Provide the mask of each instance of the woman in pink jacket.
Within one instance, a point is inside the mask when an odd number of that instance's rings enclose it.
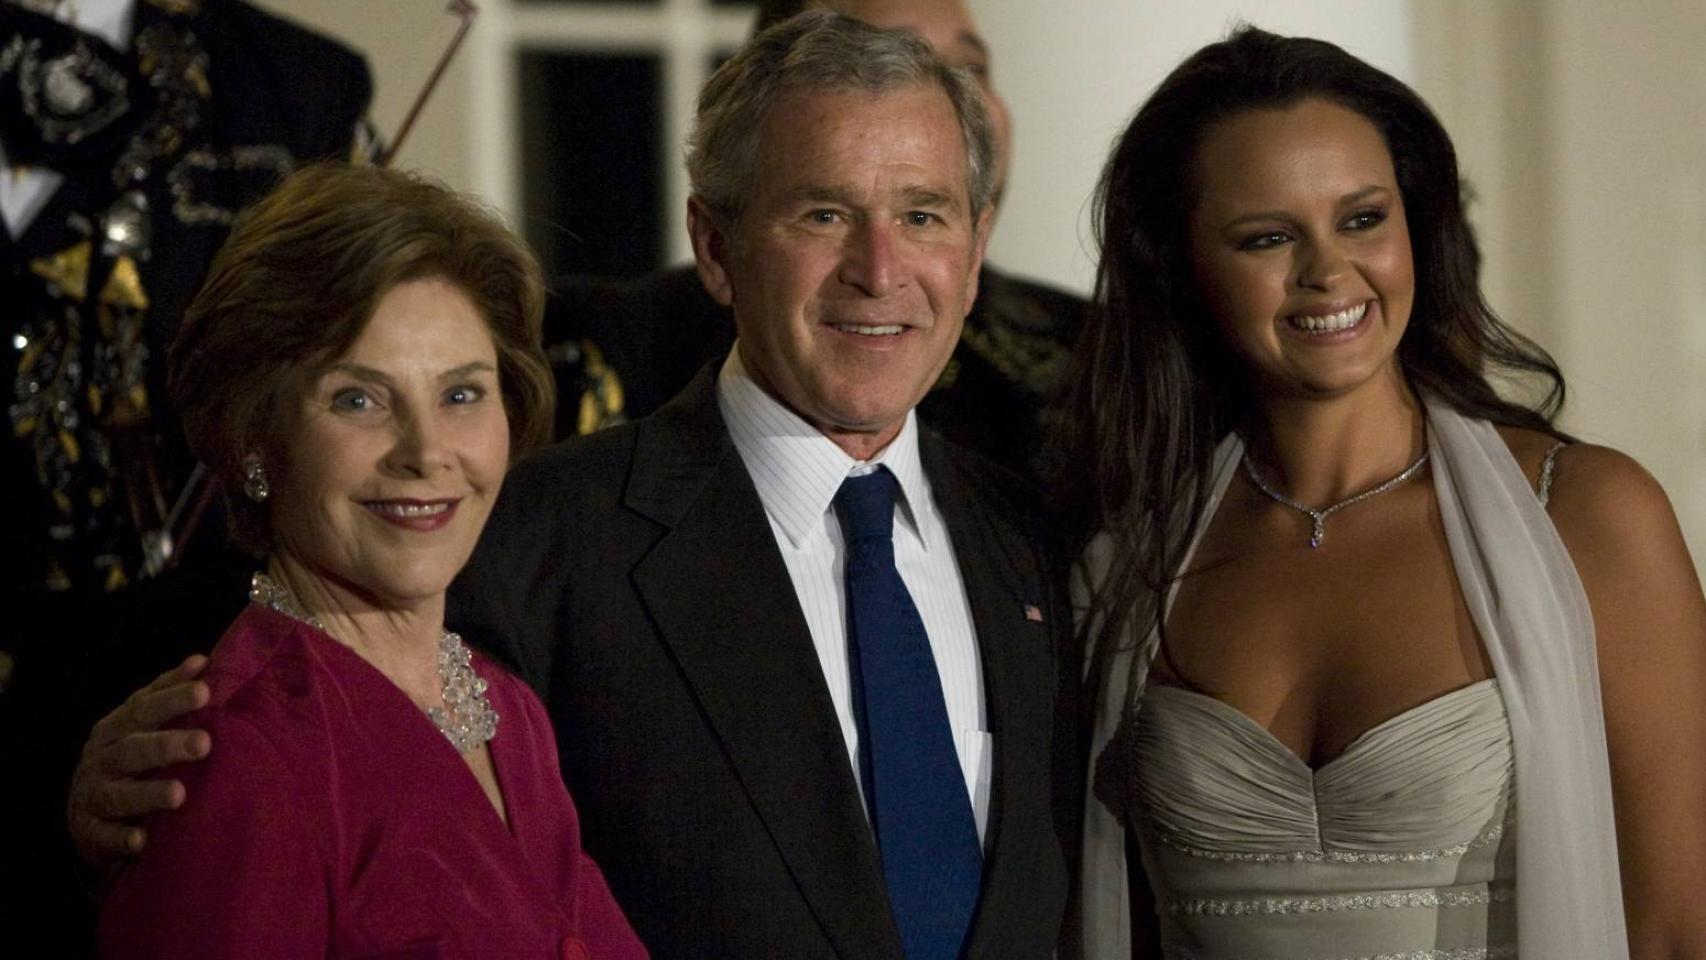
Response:
[[[105,956],[644,957],[645,953],[580,842],[577,814],[560,778],[551,726],[530,689],[443,628],[445,589],[470,556],[511,460],[548,438],[553,398],[551,377],[539,347],[542,287],[533,257],[489,215],[445,189],[390,170],[324,166],[297,173],[239,222],[186,317],[170,358],[170,386],[194,450],[227,488],[233,536],[264,559],[245,609],[218,644],[206,673],[212,701],[190,720],[219,744],[206,761],[177,771],[188,790],[185,804],[153,821],[147,851],[117,877],[103,905],[101,944]]]

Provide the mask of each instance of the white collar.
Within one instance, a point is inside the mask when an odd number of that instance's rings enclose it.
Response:
[[[717,381],[717,400],[735,446],[751,476],[764,507],[796,549],[823,526],[822,520],[844,480],[884,466],[896,477],[901,493],[901,517],[917,534],[927,552],[932,548],[924,518],[935,510],[920,458],[916,412],[910,410],[896,439],[867,461],[854,459],[811,424],[762,389],[745,369],[738,341],[721,367]]]

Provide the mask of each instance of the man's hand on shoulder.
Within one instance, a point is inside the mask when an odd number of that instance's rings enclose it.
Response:
[[[206,683],[197,679],[207,664],[207,657],[196,654],[152,681],[95,724],[71,781],[66,816],[72,838],[83,858],[97,866],[140,852],[146,844],[146,830],[135,822],[149,815],[181,806],[186,796],[182,782],[148,776],[166,766],[205,759],[212,745],[208,733],[200,730],[160,730],[161,725],[207,704],[211,693]]]

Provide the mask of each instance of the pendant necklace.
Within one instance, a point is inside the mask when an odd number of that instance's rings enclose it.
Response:
[[[1258,473],[1248,452],[1242,457],[1242,464],[1246,475],[1259,491],[1278,503],[1296,510],[1308,516],[1312,522],[1312,531],[1308,542],[1311,548],[1318,548],[1324,541],[1324,526],[1326,518],[1349,506],[1387,492],[1403,484],[1421,470],[1430,455],[1425,448],[1420,456],[1396,475],[1374,487],[1320,509],[1312,508],[1273,489]]]

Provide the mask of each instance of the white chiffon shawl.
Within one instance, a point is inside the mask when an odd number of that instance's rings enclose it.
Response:
[[[1427,410],[1433,482],[1459,586],[1501,684],[1515,752],[1518,947],[1522,956],[1550,960],[1627,960],[1628,953],[1618,868],[1610,780],[1592,621],[1585,592],[1555,528],[1508,448],[1492,426],[1430,401]],[[1085,819],[1079,918],[1083,955],[1090,960],[1129,960],[1132,950],[1124,824],[1094,796],[1096,760],[1106,748],[1144,681],[1157,640],[1153,630],[1141,644],[1122,643],[1097,694]],[[1243,453],[1242,443],[1233,435],[1217,449],[1206,517],[1212,517]],[[1109,544],[1099,537],[1081,561],[1091,583],[1100,581],[1108,563]],[[1076,597],[1086,607],[1082,581]]]

